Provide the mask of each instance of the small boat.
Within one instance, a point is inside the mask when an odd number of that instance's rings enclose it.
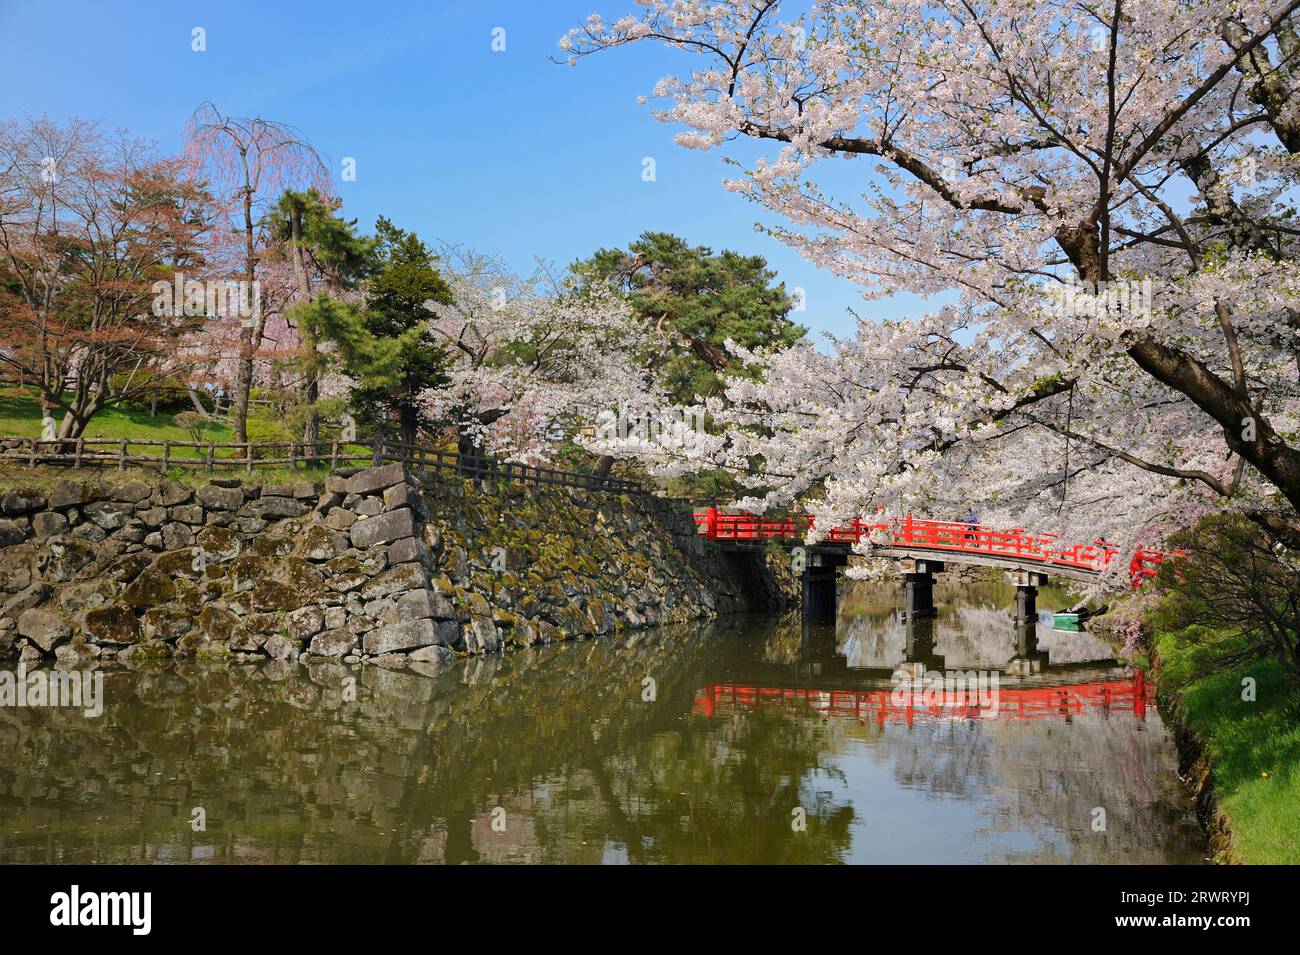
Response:
[[[1107,604],[1095,609],[1082,606],[1053,613],[1053,624],[1055,630],[1074,632],[1080,631],[1082,622],[1105,613],[1109,609]]]

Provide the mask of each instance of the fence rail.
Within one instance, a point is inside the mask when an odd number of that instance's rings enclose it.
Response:
[[[0,464],[80,468],[182,468],[213,472],[239,470],[251,473],[260,468],[339,468],[404,463],[418,472],[477,480],[504,481],[619,493],[646,493],[638,481],[494,460],[485,456],[474,457],[419,444],[400,443],[378,436],[353,440],[218,443],[125,438],[84,438],[47,440],[25,437],[0,437]]]

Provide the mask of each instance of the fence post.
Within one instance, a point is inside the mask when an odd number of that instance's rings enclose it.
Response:
[[[34,467],[36,463],[39,439],[31,439],[31,444],[29,462],[29,467]]]
[[[164,442],[163,465],[163,469],[164,471],[168,469],[169,465],[171,442],[170,440]]]
[[[338,440],[336,439],[332,441],[331,448],[331,462],[330,467],[333,472],[337,467],[338,451]]]
[[[376,467],[382,465],[383,449],[383,440],[382,435],[376,434],[373,441],[373,452],[372,465]]]
[[[78,437],[75,448],[75,456],[74,467],[79,468],[82,466],[82,461],[84,445],[84,437]]]
[[[119,471],[123,471],[126,465],[127,457],[128,440],[124,438],[121,442],[119,455],[118,468]]]
[[[245,441],[244,445],[246,453],[246,472],[251,474],[253,470],[253,448],[251,442]]]
[[[289,444],[289,470],[291,471],[296,470],[296,460],[297,442],[292,440]]]
[[[207,447],[206,460],[206,470],[209,474],[213,471],[214,459],[214,445],[210,442]]]

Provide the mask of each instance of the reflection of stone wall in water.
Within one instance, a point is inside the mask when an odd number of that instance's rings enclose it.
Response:
[[[69,666],[111,657],[226,656],[289,659],[303,654],[423,668],[443,664],[457,651],[470,653],[542,644],[789,603],[796,583],[784,562],[722,552],[698,538],[691,517],[652,498],[509,486],[492,488],[452,479],[422,486],[399,464],[331,475],[323,484],[263,485],[224,478],[194,489],[174,483],[131,480],[111,487],[64,480],[48,491],[11,488],[0,494],[0,656],[16,651],[29,660],[54,657]]]
[[[203,661],[108,670],[104,716],[92,721],[69,709],[0,709],[0,862],[113,862],[205,859],[252,862],[476,862],[476,846],[493,845],[507,857],[540,852],[512,820],[509,845],[478,833],[497,804],[521,813],[536,780],[563,779],[573,766],[608,795],[616,785],[604,763],[627,740],[675,728],[689,710],[696,686],[687,676],[709,650],[710,642],[680,628],[670,627],[539,650],[458,659],[433,676],[375,667],[355,669],[321,659],[301,668],[285,660],[220,667]],[[187,822],[196,805],[207,812],[208,832],[194,833]],[[657,701],[644,702],[642,679],[650,672],[657,678]],[[42,834],[55,819],[64,823],[56,846]],[[85,812],[88,825],[66,826],[68,816]]]
[[[1173,761],[1154,711],[1143,726],[1129,711],[1000,723],[993,720],[897,723],[860,722],[794,701],[706,715],[698,710],[701,689],[718,680],[771,674],[768,647],[787,649],[804,633],[800,656],[820,659],[824,648],[794,620],[770,633],[725,620],[707,627],[668,627],[503,654],[459,657],[429,676],[406,668],[352,667],[318,657],[304,667],[288,661],[131,663],[107,668],[104,716],[91,720],[72,709],[0,709],[0,862],[266,861],[279,862],[646,861],[831,862],[882,837],[876,787],[857,788],[838,754],[852,750],[942,811],[944,799],[977,806],[985,824],[969,840],[975,857],[1017,861],[1168,861],[1159,854],[1196,827],[1191,813],[1174,816],[1176,778],[1152,771]],[[807,809],[809,831],[792,834],[790,807]],[[1091,832],[1091,810],[1106,808],[1108,833]],[[193,832],[189,819],[195,806],[206,810],[207,832]],[[782,670],[798,685],[809,679],[807,667]],[[509,816],[505,833],[491,828],[497,808]],[[655,701],[644,699],[645,677],[655,679]],[[914,818],[918,831],[928,826],[927,808]]]

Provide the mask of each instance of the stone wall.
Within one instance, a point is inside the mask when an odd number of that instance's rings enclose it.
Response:
[[[655,499],[447,480],[421,486],[401,464],[331,475],[321,484],[264,485],[225,478],[194,488],[164,480],[119,483],[62,480],[49,489],[0,488],[0,655],[76,663],[111,657],[186,656],[289,659],[319,657],[423,668],[444,663],[457,653],[479,653],[608,634],[632,627],[681,622],[744,610],[779,609],[796,600],[797,585],[784,560],[770,561],[761,554],[727,554],[697,537],[691,516]]]

